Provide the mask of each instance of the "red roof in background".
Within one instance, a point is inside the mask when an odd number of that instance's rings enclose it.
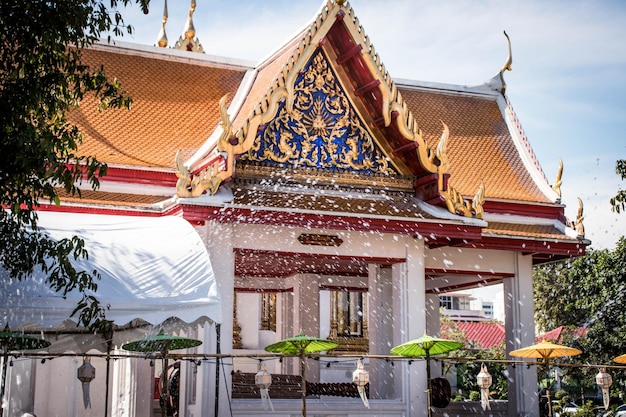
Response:
[[[457,328],[465,334],[467,342],[477,348],[486,349],[496,346],[505,340],[505,328],[501,323],[495,322],[465,321],[453,321]],[[443,333],[447,327],[445,324],[441,329]]]
[[[558,343],[562,342],[563,333],[566,328],[565,326],[559,326],[559,327],[537,336],[536,338],[536,342],[540,342],[544,340],[549,341],[554,343]],[[573,330],[573,337],[578,337],[586,335],[588,328],[579,327]]]

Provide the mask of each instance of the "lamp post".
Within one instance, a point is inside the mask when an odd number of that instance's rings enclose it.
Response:
[[[596,381],[597,385],[601,388],[603,396],[603,401],[605,410],[607,410],[609,406],[610,400],[609,393],[609,389],[612,383],[612,378],[610,374],[606,372],[606,368],[602,367],[599,372],[596,376]]]
[[[481,391],[481,404],[483,411],[489,409],[490,409],[489,398],[489,389],[492,384],[492,377],[489,372],[484,362],[481,366],[481,370],[477,377],[477,384]]]
[[[269,387],[272,383],[272,379],[271,375],[267,370],[265,364],[262,364],[260,369],[255,376],[255,385],[260,388],[260,393],[263,404],[266,409],[268,405],[272,412],[275,412],[269,396]]]
[[[77,378],[82,384],[84,407],[86,409],[91,407],[90,397],[89,392],[89,385],[92,380],[95,379],[95,367],[91,363],[90,357],[83,357],[83,363],[77,370]]]
[[[357,387],[360,396],[362,400],[364,405],[369,409],[369,402],[365,391],[365,387],[369,382],[369,373],[365,369],[364,364],[362,360],[358,360],[357,365],[357,369],[353,373],[353,382]]]

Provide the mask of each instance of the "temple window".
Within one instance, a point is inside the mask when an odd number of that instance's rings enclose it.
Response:
[[[331,312],[330,317],[331,321],[330,326],[330,338],[338,341],[339,346],[334,352],[367,352],[369,347],[368,336],[367,307],[367,292],[363,291],[345,290],[330,290],[330,298]]]
[[[272,331],[276,332],[276,293],[261,293],[261,325],[260,330]]]

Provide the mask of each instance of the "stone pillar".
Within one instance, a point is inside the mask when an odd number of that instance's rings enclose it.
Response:
[[[532,258],[518,253],[515,258],[515,277],[504,279],[506,350],[509,352],[535,343],[533,290],[532,281]],[[508,396],[509,416],[522,417],[530,416],[535,417],[539,416],[538,385],[536,367],[517,366],[513,367],[509,365],[507,369],[509,373],[508,388]],[[510,357],[508,359],[520,359]]]
[[[389,355],[390,350],[393,346],[393,326],[389,325],[394,322],[392,310],[392,291],[391,268],[381,269],[378,265],[370,264],[368,275],[369,314],[368,318],[369,328],[369,353],[373,355]],[[370,397],[377,399],[391,399],[395,397],[393,378],[394,367],[387,361],[377,359],[369,361],[370,383]]]
[[[406,263],[394,265],[392,273],[393,303],[394,319],[393,346],[415,339],[424,334],[426,327],[424,253],[424,245],[422,240],[414,239],[407,239],[406,248]],[[426,363],[422,361],[417,361],[409,365],[407,360],[395,365],[395,376],[397,382],[402,380],[401,390],[403,399],[407,405],[407,415],[411,417],[424,417],[428,416],[427,403],[427,391]]]

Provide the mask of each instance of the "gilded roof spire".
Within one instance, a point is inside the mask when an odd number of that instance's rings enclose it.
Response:
[[[158,46],[163,48],[167,47],[168,43],[167,34],[166,36],[165,28],[168,17],[167,0],[165,0],[164,3],[164,9],[161,29],[158,36],[157,43]]]
[[[562,178],[563,168],[563,164],[562,159],[559,158],[559,167],[556,178],[555,183],[552,187],[552,188],[558,195],[558,201],[560,204],[560,200],[562,196],[561,194]]]
[[[195,28],[193,24],[193,14],[195,10],[196,6],[196,0],[191,0],[188,17],[183,32],[183,34],[176,43],[174,47],[175,49],[184,50],[192,52],[204,52],[202,47],[199,41],[196,37],[196,33]]]
[[[195,27],[194,27],[192,18],[196,7],[196,2],[195,0],[191,0],[191,2],[188,17],[183,33],[184,37],[188,40],[192,40],[195,36]]]

